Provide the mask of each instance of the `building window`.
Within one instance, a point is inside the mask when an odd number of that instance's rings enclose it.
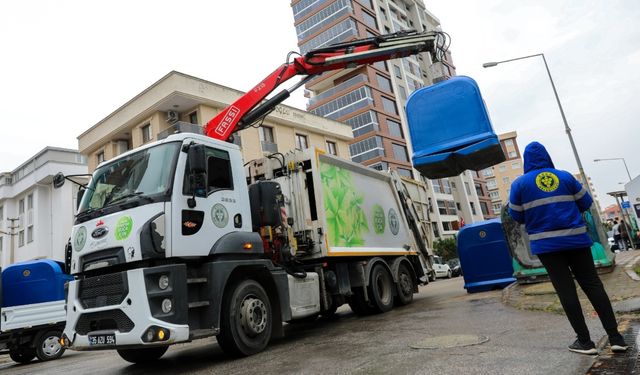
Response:
[[[473,215],[476,215],[477,214],[474,202],[470,202],[471,211]]]
[[[24,199],[20,199],[18,205],[18,212],[19,214],[23,214],[25,211],[25,203]]]
[[[24,246],[24,241],[25,239],[24,234],[24,230],[20,230],[18,234],[18,246],[20,247]]]
[[[480,206],[481,208],[482,214],[486,216],[489,215],[488,207],[486,203],[484,202],[480,202]]]
[[[377,29],[376,19],[373,16],[366,12],[362,12],[363,20],[365,24],[373,29]]]
[[[490,179],[492,180],[487,180],[487,188],[490,189],[495,189],[497,188],[497,184],[495,180],[496,179]]]
[[[482,175],[485,177],[490,177],[494,175],[493,170],[492,168],[487,168],[483,170],[482,171]]]
[[[4,221],[4,217],[3,206],[0,206],[0,224],[1,226]]]
[[[387,123],[390,135],[399,138],[404,138],[403,135],[402,128],[400,123],[389,119],[387,119]]]
[[[308,139],[306,135],[296,134],[296,148],[300,150],[303,150],[308,148]]]
[[[386,62],[384,61],[379,61],[374,63],[373,62],[373,66],[380,70],[387,71]],[[390,89],[389,91],[391,91]]]
[[[383,96],[382,99],[383,107],[386,112],[398,115],[398,112],[396,104],[394,100],[388,98]]]
[[[474,184],[476,192],[479,197],[484,196],[484,193],[481,184],[477,183],[475,184]]]
[[[3,239],[4,238],[0,237],[0,257],[2,256],[3,246]]]
[[[500,210],[502,209],[502,203],[498,202],[494,203],[493,202],[492,207],[495,215],[496,214],[500,214]]]
[[[195,111],[189,114],[189,122],[193,124],[198,124],[198,116],[197,111]]]
[[[517,152],[515,151],[509,151],[508,155],[510,159],[511,158],[517,158]]]
[[[509,147],[514,145],[513,141],[512,139],[508,139],[504,141],[505,146],[509,146]]]
[[[448,200],[437,200],[438,210],[439,208],[439,213],[442,215],[456,215],[457,213],[456,204],[454,201]]]
[[[374,103],[370,88],[367,86],[363,86],[317,107],[309,111],[310,112],[316,115],[329,118],[334,120],[347,115]]]
[[[445,178],[446,179],[440,179],[440,182],[442,186],[442,192],[446,194],[451,194],[452,192],[452,188],[451,184],[449,180]]]
[[[384,158],[385,154],[382,142],[382,138],[378,136],[373,136],[354,143],[349,146],[352,161],[359,163],[381,156]]]
[[[412,172],[411,170],[403,168],[398,168],[396,169],[399,175],[404,177],[411,178],[413,177]]]
[[[512,169],[519,169],[521,167],[519,162],[514,162],[513,164],[512,162],[512,166],[511,164]]]
[[[27,197],[27,210],[32,210],[33,208],[33,194],[29,194]]]
[[[391,85],[391,81],[387,78],[379,74],[376,74],[378,84],[381,89],[386,91],[389,92],[393,93],[393,90]]]
[[[502,180],[504,184],[506,184],[510,183],[510,178],[508,176],[504,176]]]
[[[400,97],[404,100],[408,99],[407,98],[407,96],[406,89],[402,86],[398,86],[398,90],[400,94]]]
[[[499,167],[499,171],[501,172],[505,172],[506,170],[506,166],[504,165],[500,165]]]
[[[495,190],[497,191],[493,191],[489,192],[489,197],[492,199],[499,199],[500,195],[499,191]]]
[[[331,154],[332,155],[337,155],[336,143],[331,141],[326,141],[326,147],[327,153]]]
[[[368,111],[357,115],[349,119],[345,120],[345,122],[352,127],[353,135],[354,137],[358,137],[365,134],[376,131],[379,131],[379,126],[376,112]]]
[[[274,137],[273,128],[265,126],[260,126],[259,131],[259,137],[261,142],[262,150],[269,152],[277,152],[277,145],[275,142]]]
[[[469,182],[464,182],[465,188],[467,195],[471,195],[471,192],[470,187],[468,183]]]
[[[141,127],[142,136],[142,139],[143,143],[149,142],[152,138],[151,125],[149,124],[147,124]]]
[[[100,151],[96,156],[97,163],[99,164],[103,162],[104,162],[105,158],[104,151]]]
[[[382,18],[385,20],[388,20],[388,17],[385,9],[381,8],[380,9],[380,13],[382,14]]]
[[[402,161],[409,161],[406,147],[405,146],[396,144],[392,144],[393,148],[394,156],[395,159]]]
[[[402,79],[402,76],[400,67],[396,65],[393,65],[394,69],[395,76],[400,79]]]
[[[27,241],[28,243],[33,242],[33,226],[29,226],[27,229]]]

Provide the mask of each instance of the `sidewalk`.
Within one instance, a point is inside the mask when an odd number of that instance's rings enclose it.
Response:
[[[633,271],[632,265],[640,260],[640,249],[616,253],[615,266],[612,272],[599,275],[610,298],[614,309],[618,316],[629,314],[629,318],[639,317],[635,314],[640,314],[640,278],[636,280],[632,277],[637,277]],[[558,298],[550,282],[522,285],[514,284],[503,290],[503,302],[512,307],[525,310],[545,311],[560,314],[564,313]],[[595,316],[596,314],[587,298],[578,286],[578,292],[583,310],[587,316]]]

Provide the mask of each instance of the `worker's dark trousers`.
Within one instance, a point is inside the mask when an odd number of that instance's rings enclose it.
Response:
[[[580,304],[572,274],[597,312],[605,330],[611,338],[619,335],[617,324],[610,301],[601,281],[598,276],[594,265],[592,256],[589,248],[580,248],[537,255],[547,270],[552,283],[557,293],[569,321],[581,342],[590,341],[590,336]]]

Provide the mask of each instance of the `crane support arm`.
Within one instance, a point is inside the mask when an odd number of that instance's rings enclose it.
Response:
[[[313,50],[280,66],[263,80],[208,122],[205,127],[205,134],[216,139],[227,140],[234,132],[250,126],[254,122],[267,114],[283,101],[287,99],[292,91],[296,89],[312,78],[324,72],[335,70],[351,68],[366,64],[413,55],[423,52],[430,52],[433,61],[440,61],[446,50],[447,44],[446,34],[438,31],[422,32],[409,31],[390,34],[333,45]],[[285,89],[270,99],[265,101],[266,97],[280,85],[297,75],[305,76],[303,80],[289,89]]]

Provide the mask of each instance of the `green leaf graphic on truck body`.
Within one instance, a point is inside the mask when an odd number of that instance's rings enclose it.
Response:
[[[328,228],[329,243],[334,246],[353,247],[365,245],[365,241],[362,235],[369,232],[368,222],[364,211],[361,207],[364,201],[362,193],[357,192],[352,180],[350,171],[331,165],[321,163],[321,177],[325,212]]]

